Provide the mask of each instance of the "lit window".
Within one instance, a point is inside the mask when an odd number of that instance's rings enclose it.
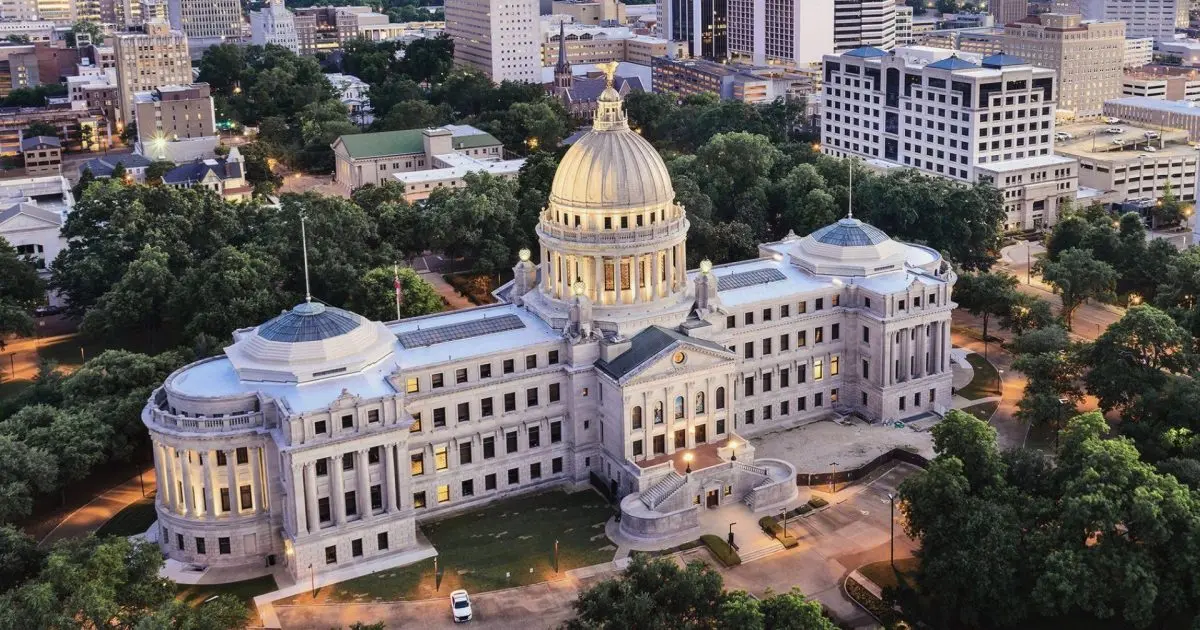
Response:
[[[813,365],[813,380],[818,381],[823,378],[823,359],[815,359]]]
[[[445,446],[435,447],[435,466],[436,470],[445,470],[448,466],[448,458],[447,449]]]
[[[438,503],[448,502],[450,498],[450,493],[448,485],[441,485],[437,487],[437,499]]]
[[[418,379],[414,377],[411,377],[406,379],[406,393],[414,393],[419,392],[419,383]]]

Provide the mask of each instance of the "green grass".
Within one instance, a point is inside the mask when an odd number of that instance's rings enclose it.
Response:
[[[433,598],[459,588],[480,592],[541,582],[555,578],[554,555],[555,540],[559,543],[559,572],[613,560],[615,547],[604,534],[604,525],[612,515],[612,509],[599,494],[591,490],[570,494],[554,491],[502,501],[479,510],[423,525],[421,530],[439,552],[436,569],[440,575],[435,579],[433,558],[413,565],[365,576],[320,589],[318,600],[337,602]],[[290,599],[298,604],[305,596]]]
[[[868,564],[860,568],[859,572],[883,589],[898,587],[900,574],[904,576],[906,583],[914,584],[912,576],[919,567],[919,560],[911,557],[896,560],[895,571],[888,560]]]
[[[96,535],[101,536],[105,535],[128,536],[144,533],[158,517],[155,508],[155,495],[150,495],[129,505],[113,516],[109,521],[105,523],[97,530]]]
[[[982,356],[977,353],[966,354],[966,359],[973,369],[974,375],[971,381],[965,386],[957,390],[957,394],[968,400],[972,400],[1001,395],[999,374],[995,367]]]
[[[969,406],[961,409],[961,411],[968,413],[985,422],[988,422],[997,409],[1000,401],[992,401]]]
[[[235,596],[253,609],[253,598],[259,595],[278,590],[273,576],[265,576],[248,580],[223,584],[177,584],[176,598],[196,607],[211,597],[226,594]]]
[[[163,332],[151,330],[136,334],[122,335],[112,339],[98,340],[85,340],[77,336],[55,341],[42,341],[37,350],[40,359],[51,361],[70,370],[80,367],[85,359],[91,359],[109,349],[122,349],[134,352],[149,354],[157,354],[175,347],[177,340]]]

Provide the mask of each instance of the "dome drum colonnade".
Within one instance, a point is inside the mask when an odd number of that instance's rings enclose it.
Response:
[[[572,146],[557,168],[547,207],[542,213],[536,230],[541,243],[542,279],[540,290],[549,299],[566,302],[576,295],[575,284],[582,283],[582,293],[599,309],[642,304],[686,295],[689,290],[686,273],[686,237],[689,225],[683,208],[676,203],[670,176],[653,145],[629,128],[619,93],[611,86],[615,64],[600,64],[610,83],[600,97],[592,131]]]

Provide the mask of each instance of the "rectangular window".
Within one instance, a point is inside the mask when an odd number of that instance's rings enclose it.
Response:
[[[322,420],[314,422],[314,433],[318,435],[326,434],[328,432],[327,427],[326,421]]]
[[[353,428],[354,424],[353,417],[352,415],[343,415],[341,418],[341,427],[344,429]],[[220,454],[220,452],[217,453]]]
[[[832,388],[830,392],[830,400],[831,404],[837,404],[839,396],[839,392],[838,388]]]
[[[772,354],[772,338],[766,338],[762,340],[762,352],[763,356]]]
[[[472,462],[472,445],[470,441],[459,442],[458,449],[459,447],[459,461],[460,465],[464,464],[468,464]]]
[[[831,307],[835,307],[839,306],[840,302],[840,294],[836,294],[831,297]]]
[[[762,390],[764,393],[772,391],[773,377],[772,373],[763,373],[762,380]]]
[[[643,441],[639,439],[634,441],[632,445],[633,455],[635,457],[641,457],[644,453]]]
[[[745,412],[745,424],[754,424],[755,420],[754,411],[753,409],[747,409]]]
[[[813,398],[814,400],[814,407],[823,407],[823,394],[819,392],[814,394]]]
[[[435,389],[443,387],[444,382],[442,373],[436,373],[431,375],[432,387]]]
[[[563,457],[557,457],[552,459],[552,474],[560,474],[563,470]]]
[[[753,312],[748,312],[744,314],[744,325],[750,325],[754,324],[754,316]]]
[[[786,351],[790,349],[790,334],[784,334],[779,337],[780,345],[780,352]]]
[[[762,416],[764,420],[772,420],[772,405],[767,405],[762,408],[763,413]]]
[[[419,492],[415,492],[413,496],[413,508],[418,509],[425,508],[427,505],[426,498],[426,494],[423,490]]]
[[[797,365],[797,384],[804,384],[807,380],[807,365],[803,364]]]
[[[506,454],[516,453],[518,449],[518,434],[515,430],[510,432],[506,433]]]
[[[229,555],[231,552],[230,537],[218,537],[218,551],[220,555]]]
[[[355,466],[353,453],[344,453],[342,456],[342,470],[353,470]]]
[[[515,393],[506,393],[504,396],[504,412],[511,412],[516,410]]]
[[[470,407],[468,402],[464,402],[462,403],[458,403],[457,408],[457,421],[460,423],[469,422],[470,418]]]
[[[241,447],[236,449],[236,463],[240,465],[248,463],[248,449],[245,447]]]
[[[831,325],[831,340],[835,341],[840,339],[840,324],[835,323]]]
[[[196,549],[197,554],[206,554],[206,540],[202,537],[195,537]]]
[[[725,419],[717,419],[716,426],[716,434],[720,435],[725,433]]]
[[[744,395],[749,397],[754,395],[754,376],[749,376],[744,378]]]
[[[510,485],[514,485],[519,483],[519,468],[512,468],[507,471],[508,483]]]
[[[548,354],[548,364],[553,365],[558,364],[559,360],[559,354],[557,350],[551,350]]]
[[[664,454],[666,449],[665,444],[665,435],[658,435],[653,437],[653,441],[652,445],[653,449],[653,454],[656,455]]]
[[[535,407],[539,404],[538,401],[538,388],[528,388],[527,391],[527,407]]]
[[[325,560],[327,565],[336,564],[337,562],[337,550],[336,546],[326,546],[325,549]]]
[[[420,476],[424,474],[424,468],[423,453],[415,453],[410,455],[411,462],[410,471],[411,476]]]
[[[436,490],[438,503],[444,503],[450,501],[450,493],[448,485],[439,485]]]
[[[330,498],[326,497],[318,498],[318,513],[320,522],[327,522],[331,520]]]
[[[789,415],[789,411],[790,401],[786,400],[780,401],[780,415],[785,416]]]
[[[491,417],[493,414],[493,400],[490,396],[481,400],[481,417]]]
[[[515,370],[515,363],[513,359],[506,359],[503,363],[503,373],[506,374],[513,373]]]
[[[815,359],[813,362],[813,380],[818,381],[822,380],[824,375],[823,372],[823,359]]]
[[[381,532],[377,534],[377,549],[381,551],[389,549],[388,532]]]
[[[367,412],[368,416],[368,423],[378,423],[380,419],[379,410],[370,410]]]
[[[744,345],[744,358],[749,359],[754,358],[754,346],[753,342],[746,342]]]
[[[371,510],[379,510],[383,508],[383,502],[382,485],[378,484],[370,486],[369,490]]]
[[[416,393],[420,391],[419,384],[419,379],[415,377],[410,377],[406,379],[406,393]]]
[[[798,336],[797,347],[805,347],[807,344],[807,331],[799,331]]]
[[[418,432],[422,430],[421,421],[421,416],[420,412],[412,413],[413,422],[410,428],[410,432]]]
[[[534,463],[530,465],[530,478],[535,480],[540,479],[541,475],[541,463]]]
[[[461,484],[461,496],[466,497],[473,496],[474,492],[474,487],[473,480],[469,479],[467,480],[463,480]]]
[[[862,342],[868,344],[870,343],[870,329],[866,326],[862,326]]]
[[[445,408],[437,408],[433,410],[433,426],[436,428],[445,427],[446,422],[445,415]]]
[[[814,343],[816,344],[823,343],[824,339],[824,327],[818,327],[814,329]]]
[[[345,509],[346,515],[355,515],[358,513],[357,506],[357,496],[356,491],[348,491],[344,493]]]
[[[553,383],[548,386],[548,402],[553,403],[560,401],[560,384],[556,383]]]
[[[492,473],[485,476],[485,491],[495,490],[497,486],[497,478],[496,474]]]
[[[836,355],[830,358],[830,376],[838,376],[840,369],[840,357]]]
[[[789,368],[781,368],[780,373],[780,388],[787,388],[790,383],[790,372]]]
[[[536,355],[526,355],[525,361],[526,369],[535,369],[537,366],[537,359]]]
[[[551,443],[558,443],[562,441],[562,421],[555,421],[550,423],[550,439]]]
[[[862,365],[861,376],[864,380],[869,378],[869,363],[866,359],[862,360]]]
[[[316,476],[324,476],[328,474],[328,458],[321,458],[315,462]]]
[[[780,310],[780,317],[785,318],[789,317],[790,313],[790,304],[783,304],[779,306]]]
[[[921,395],[919,392],[914,394],[914,406],[919,407],[920,407],[921,403]]]
[[[488,436],[483,438],[483,457],[485,460],[495,458],[495,440],[494,436]]]
[[[824,309],[824,298],[815,298],[815,305],[814,310],[819,311]]]
[[[246,510],[253,508],[251,485],[243,485],[239,487],[239,500],[241,509]]]
[[[467,382],[467,372],[466,368],[460,368],[456,370],[455,375],[456,384],[462,384]]]
[[[448,468],[448,450],[446,446],[439,446],[434,448],[435,466],[435,470],[444,470]]]
[[[798,314],[805,314],[807,311],[807,301],[799,301],[798,304]]]
[[[732,315],[728,315],[726,319],[726,329],[732,329],[736,327],[736,316]]]
[[[527,431],[527,436],[529,447],[534,448],[540,446],[540,427],[536,426],[530,426]]]
[[[479,373],[480,379],[486,379],[491,377],[491,364],[490,363],[486,364],[481,364],[479,367]]]
[[[762,321],[766,322],[768,321],[772,321],[772,311],[769,307],[762,310]]]

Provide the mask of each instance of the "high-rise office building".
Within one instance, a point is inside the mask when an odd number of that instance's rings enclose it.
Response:
[[[1001,41],[1002,51],[1021,58],[1037,66],[1056,70],[1059,84],[1058,108],[1073,113],[1076,118],[1087,118],[1101,115],[1105,100],[1119,97],[1121,91],[1125,50],[1125,24],[1119,21],[1099,22],[1084,22],[1079,14],[1046,13],[1036,16],[1030,16],[1006,25]]]
[[[285,8],[283,0],[273,0],[261,10],[250,12],[251,34],[251,43],[257,45],[275,44],[286,48],[298,54],[300,50],[296,26],[293,14]]]
[[[123,126],[134,121],[133,106],[136,93],[150,91],[162,86],[192,84],[192,76],[187,36],[160,21],[146,23],[145,33],[120,34],[114,37],[114,49],[117,65],[117,76],[119,91],[119,118]]]
[[[242,36],[242,18],[240,0],[169,0],[169,16],[171,27],[182,32],[193,40],[214,40],[218,41],[228,38],[237,38]]]
[[[988,13],[992,15],[997,25],[1002,25],[1022,19],[1029,13],[1028,4],[1028,0],[989,0],[988,5]]]
[[[723,60],[728,58],[730,53],[728,30],[729,0],[660,0],[658,5],[660,30],[665,38],[674,41],[688,42],[691,56],[715,60]]]
[[[446,28],[444,32],[455,41],[454,56],[456,64],[481,70],[497,82],[508,80],[531,82],[541,82],[541,38],[538,0],[450,0],[445,3]]]
[[[838,53],[864,46],[874,47],[885,50],[892,50],[896,44],[896,5],[894,0],[834,0],[834,48]]]
[[[729,17],[728,24],[729,49],[732,54],[750,57],[752,62],[759,65],[771,62],[782,62],[803,65],[820,64],[822,57],[833,52],[834,0],[728,0]]]
[[[1125,36],[1137,38],[1147,37],[1159,40],[1170,40],[1174,36],[1177,18],[1177,4],[1188,4],[1177,0],[1078,0],[1079,9],[1085,19],[1111,21],[1118,20],[1125,23]]]

